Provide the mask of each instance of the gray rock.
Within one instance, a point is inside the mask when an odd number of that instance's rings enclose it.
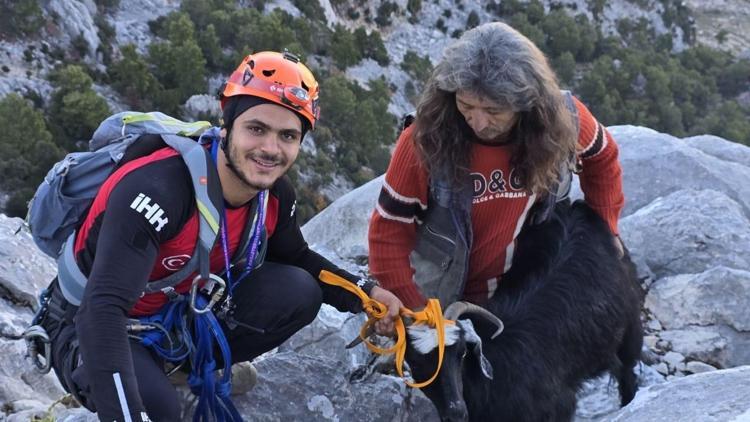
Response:
[[[204,119],[208,116],[212,116],[214,118],[221,116],[221,110],[219,104],[215,96],[204,94],[194,95],[188,99],[183,107],[183,118],[188,121],[196,121],[200,119]]]
[[[652,331],[661,331],[662,327],[658,320],[654,319],[647,321],[646,328]]]
[[[729,353],[728,348],[728,339],[723,336],[716,330],[708,327],[691,326],[684,329],[676,330],[668,330],[664,331],[659,334],[661,338],[670,342],[673,351],[678,352],[689,359],[694,359],[703,362],[710,363],[718,367],[723,368],[728,366]]]
[[[670,368],[675,369],[679,368],[682,363],[684,362],[685,358],[682,354],[676,352],[670,351],[665,354],[662,359]]]
[[[750,185],[744,181],[750,180],[750,167],[738,163],[725,161],[691,147],[680,139],[645,128],[630,126],[614,126],[609,128],[620,146],[620,158],[623,168],[623,181],[627,202],[622,216],[627,216],[659,197],[663,197],[675,191],[686,188],[718,190],[722,192],[742,205],[745,215],[750,217]]]
[[[293,420],[316,421],[412,421],[437,420],[436,408],[417,390],[407,388],[403,382],[396,378],[375,373],[366,382],[356,383],[349,382],[346,364],[331,359],[319,358],[287,352],[269,356],[256,362],[259,376],[258,385],[245,396],[234,398],[241,413],[255,421],[289,421]]]
[[[341,362],[347,362],[348,367],[355,367],[365,364],[371,353],[362,345],[347,350],[345,346],[358,336],[360,329],[365,322],[365,317],[362,313],[357,315],[339,312],[331,306],[324,304],[315,320],[309,325],[298,332],[278,348],[279,352],[291,351],[309,356],[332,359]]]
[[[42,408],[46,411],[48,405],[66,395],[53,373],[41,374],[34,370],[30,362],[25,359],[26,349],[23,340],[12,340],[0,339],[0,355],[6,357],[0,368],[0,404],[27,411],[30,407],[35,408],[27,401],[31,398],[42,405],[36,411]]]
[[[694,374],[714,371],[718,369],[711,365],[698,361],[691,361],[686,364],[686,371]]]
[[[686,144],[692,147],[700,150],[707,154],[725,161],[734,162],[746,166],[750,166],[750,148],[739,143],[731,142],[719,137],[711,135],[702,135],[682,139]]]
[[[659,338],[653,335],[648,335],[650,336],[644,336],[644,345],[645,345],[651,349],[655,349],[658,339],[659,341]]]
[[[699,274],[687,274],[663,278],[654,283],[651,290],[646,296],[645,305],[660,321],[668,329],[677,329],[692,325],[726,325],[738,331],[750,331],[750,315],[747,311],[750,307],[750,272],[723,267],[718,267]]]
[[[15,304],[36,307],[38,294],[56,275],[56,265],[53,260],[38,250],[31,237],[30,233],[25,229],[17,230],[23,226],[23,220],[16,218],[10,218],[0,213],[0,295]]]
[[[685,189],[676,191],[663,198],[658,198],[647,206],[621,220],[620,225],[622,236],[632,255],[643,259],[657,277],[687,273],[697,273],[719,265],[750,271],[750,221],[744,214],[740,205],[721,192],[710,190],[691,190]]]
[[[147,46],[155,39],[149,28],[148,22],[173,11],[179,8],[181,1],[173,0],[129,0],[127,1],[121,1],[110,24],[114,25],[116,36],[116,41],[117,45],[122,46],[129,44],[135,44],[140,54],[144,54],[147,50]]]
[[[657,281],[646,296],[645,305],[661,322],[664,327],[669,330],[690,329],[694,326],[704,326],[719,334],[727,343],[725,352],[720,350],[721,342],[712,339],[705,331],[700,334],[698,342],[689,338],[681,340],[679,335],[662,336],[663,340],[669,337],[671,342],[676,342],[679,348],[685,348],[686,352],[699,356],[710,363],[722,366],[736,366],[750,364],[750,313],[746,312],[750,305],[750,272],[722,267],[718,267],[699,274],[688,274],[664,278]],[[689,344],[714,345],[701,353]]]
[[[600,420],[610,414],[620,409],[620,400],[617,381],[608,375],[604,375],[600,377],[586,382],[577,396],[577,405],[575,417],[574,421],[581,422],[591,420]],[[651,368],[640,363],[636,370],[639,388],[646,388],[652,385],[665,382],[663,376],[659,374]]]
[[[667,364],[663,362],[661,362],[651,367],[654,369],[660,374],[664,375],[668,375],[669,373],[669,369]]]
[[[58,39],[68,46],[77,38],[80,36],[87,42],[89,58],[95,58],[97,50],[101,41],[98,35],[98,29],[94,23],[93,16],[97,13],[96,5],[93,0],[69,0],[65,1],[55,1],[49,2],[49,11],[58,15],[59,19],[55,19],[55,23],[60,26],[61,32]]]
[[[750,416],[750,367],[744,366],[739,368],[703,373],[674,379],[670,382],[653,386],[638,392],[634,400],[627,406],[608,418],[610,422],[670,422],[674,421],[691,422],[747,421]]]
[[[337,200],[306,223],[302,230],[304,236],[313,249],[322,247],[334,252],[339,256],[345,258],[357,258],[368,254],[367,232],[369,219],[375,207],[378,195],[381,189],[383,177],[381,176],[350,192]]]

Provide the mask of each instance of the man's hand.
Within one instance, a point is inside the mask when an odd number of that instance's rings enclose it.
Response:
[[[394,320],[398,317],[400,309],[404,306],[401,301],[391,292],[378,286],[374,286],[370,293],[371,298],[383,304],[387,307],[387,315],[382,319],[375,323],[375,330],[377,334],[385,336],[392,336],[395,329]]]

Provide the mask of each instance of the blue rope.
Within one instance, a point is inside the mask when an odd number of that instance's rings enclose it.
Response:
[[[231,421],[231,422],[243,420],[230,398],[231,388],[231,354],[228,342],[213,312],[208,312],[204,314],[196,314],[195,319],[196,345],[196,353],[191,357],[192,369],[188,381],[191,390],[199,399],[193,418],[194,422],[214,420],[218,422]],[[222,375],[219,379],[215,380],[214,372],[216,365],[213,355],[213,349],[214,339],[221,351],[224,364]],[[204,308],[208,301],[203,297],[198,295],[196,306]]]
[[[230,398],[231,390],[231,351],[223,331],[212,311],[194,316],[194,327],[195,337],[191,336],[185,317],[189,305],[186,296],[182,296],[164,305],[158,314],[140,318],[141,323],[156,325],[164,328],[146,331],[138,334],[143,345],[151,348],[161,357],[171,362],[178,362],[190,357],[192,366],[188,381],[191,392],[199,398],[193,418],[193,422],[239,422],[243,420]],[[213,355],[214,341],[220,348],[224,364],[222,375],[217,381],[215,376],[216,362]],[[168,333],[177,332],[180,343],[177,348],[172,345]],[[196,306],[202,308],[207,306],[208,300],[199,294],[196,298]]]
[[[140,318],[141,323],[145,325],[153,325],[161,328],[138,333],[137,335],[144,346],[152,348],[160,357],[171,362],[180,362],[188,358],[193,349],[193,344],[192,337],[188,328],[184,317],[187,306],[187,301],[183,296],[166,304],[159,313],[149,316]],[[180,342],[176,349],[168,334],[173,332],[178,334],[178,339]]]

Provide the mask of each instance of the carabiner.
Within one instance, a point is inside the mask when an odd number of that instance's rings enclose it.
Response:
[[[192,283],[190,305],[192,311],[197,314],[203,314],[209,312],[213,307],[216,304],[222,299],[226,286],[226,282],[221,278],[214,274],[209,274],[207,282],[211,283],[215,283],[219,285],[219,288],[215,290],[210,299],[209,303],[203,309],[199,309],[196,305],[197,292],[199,283],[203,279],[200,274],[195,277]]]
[[[22,336],[24,338],[27,348],[27,357],[29,357],[38,371],[43,374],[49,372],[51,367],[51,341],[45,329],[39,325],[32,325],[25,330]],[[44,346],[44,350],[42,355],[43,361],[40,357],[37,341],[41,341]]]

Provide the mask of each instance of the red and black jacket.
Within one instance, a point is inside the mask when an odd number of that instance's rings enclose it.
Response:
[[[165,147],[149,155],[129,161],[113,173],[102,186],[79,230],[75,245],[75,256],[81,270],[88,278],[81,305],[76,316],[76,327],[86,371],[100,402],[111,401],[98,396],[105,391],[114,391],[111,385],[113,372],[119,374],[125,385],[136,385],[126,329],[128,316],[148,315],[157,312],[168,300],[162,292],[142,296],[146,283],[163,277],[183,266],[194,252],[198,229],[197,211],[189,172],[183,160],[174,150]],[[301,233],[295,214],[295,192],[288,179],[281,177],[269,191],[269,201],[266,214],[267,246],[266,260],[301,267],[316,278],[323,268],[356,282],[356,277],[340,269],[309,248]],[[248,205],[226,209],[230,257],[240,242],[247,220],[252,218]],[[320,283],[324,301],[343,311],[360,312],[361,305],[357,297],[343,289]],[[217,241],[210,254],[210,268],[213,273],[222,273],[225,265],[221,242]],[[177,291],[183,293],[189,290],[192,276],[176,286]],[[128,397],[131,403],[140,403],[139,397]]]

